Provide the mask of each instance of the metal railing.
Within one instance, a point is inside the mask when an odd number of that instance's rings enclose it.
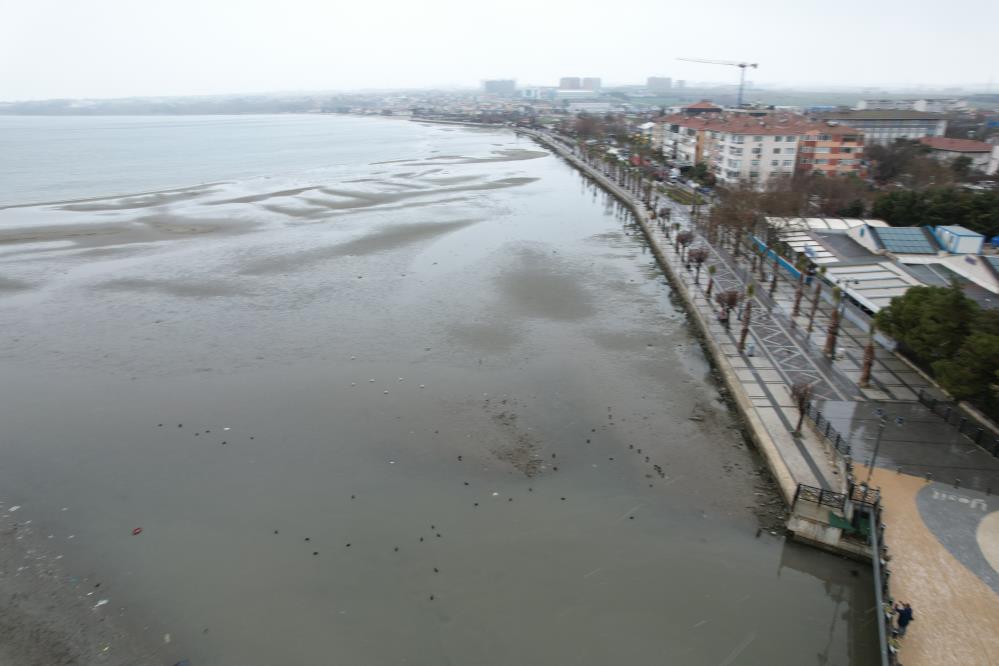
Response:
[[[962,410],[960,406],[953,402],[938,399],[931,396],[921,388],[918,393],[919,402],[925,406],[933,413],[941,418],[948,424],[956,428],[958,432],[983,448],[995,457],[999,457],[999,439],[990,429],[986,427],[971,415]]]
[[[805,407],[805,414],[814,424],[816,428],[822,436],[828,440],[838,452],[849,460],[852,454],[852,447],[847,439],[840,434],[832,425],[828,418],[826,418],[818,408],[809,402]]]
[[[823,489],[821,488],[799,483],[792,503],[792,507],[796,504],[798,500],[806,501],[820,505],[842,510],[844,510],[846,505],[847,495],[845,494]]]

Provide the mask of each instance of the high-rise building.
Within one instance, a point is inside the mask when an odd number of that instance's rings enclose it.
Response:
[[[601,79],[598,77],[584,77],[582,80],[582,89],[596,92],[600,90],[601,86]]]
[[[672,88],[672,81],[671,77],[648,77],[646,87],[652,92],[669,92]]]
[[[501,79],[497,80],[487,80],[483,81],[483,89],[485,93],[503,96],[513,96],[516,92],[516,81],[511,79]]]
[[[559,88],[563,90],[579,90],[583,88],[581,80],[579,77],[562,77],[559,82]]]
[[[676,80],[675,85],[676,89],[684,89],[685,87],[685,80]]]

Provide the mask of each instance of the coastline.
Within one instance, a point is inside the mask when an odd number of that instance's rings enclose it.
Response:
[[[143,642],[138,635],[123,622],[123,610],[114,605],[113,600],[99,604],[104,599],[100,581],[70,576],[63,568],[61,556],[53,554],[29,521],[19,522],[9,510],[0,515],[0,585],[4,595],[0,599],[0,663],[21,666],[52,666],[56,664],[98,664],[112,666],[165,665],[174,663]]]
[[[709,323],[705,321],[686,285],[663,254],[649,226],[646,214],[627,193],[603,176],[581,162],[565,148],[538,132],[521,128],[516,131],[531,137],[568,161],[583,174],[594,180],[631,210],[645,237],[660,267],[668,276],[671,287],[680,295],[684,308],[691,320],[738,413],[745,426],[748,435],[765,461],[786,505],[790,510],[797,488],[797,480],[781,454],[779,447],[765,426],[760,415],[739,380],[736,372],[710,332]]]

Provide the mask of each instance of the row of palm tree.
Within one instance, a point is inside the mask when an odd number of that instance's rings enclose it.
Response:
[[[692,247],[696,237],[691,231],[680,231],[680,223],[669,223],[669,208],[659,208],[660,197],[654,195],[654,183],[644,177],[640,170],[598,151],[585,149],[581,151],[587,161],[601,165],[604,171],[633,194],[642,198],[653,221],[658,217],[660,228],[668,239],[673,239],[674,250],[689,271],[693,263],[695,274],[694,284],[699,285],[700,271],[710,255],[707,247]],[[723,321],[728,328],[728,316],[733,308],[745,301],[738,350],[744,351],[751,320],[755,288],[751,283],[743,293],[732,290],[718,293],[714,297],[724,313]],[[834,286],[832,293],[833,305],[822,353],[834,360],[842,321],[842,290]],[[796,325],[806,293],[805,274],[807,259],[801,256],[795,264],[798,276],[791,318],[792,326]],[[874,342],[875,329],[872,323],[865,348],[859,384],[865,388],[869,386],[875,353]],[[750,275],[759,272],[760,282],[766,280],[767,259],[771,249],[761,247],[753,247]],[[821,277],[816,282],[808,315],[807,334],[812,333],[822,297],[823,283]],[[709,219],[709,237],[730,228],[736,257],[740,254],[739,242],[741,234],[730,224],[715,224]],[[774,250],[768,294],[773,297],[777,290],[781,265],[780,252]],[[712,265],[707,268],[709,276],[706,295],[710,301],[714,287],[716,267]],[[733,210],[727,217],[746,217],[741,210]],[[819,267],[819,276],[824,275],[825,267]]]

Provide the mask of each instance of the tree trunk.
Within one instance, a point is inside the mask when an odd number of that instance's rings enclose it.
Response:
[[[873,363],[875,357],[874,336],[873,330],[871,331],[865,348],[863,360],[862,370],[859,382],[859,386],[863,388],[869,388]]]
[[[779,256],[775,251],[772,282],[771,283],[769,293],[772,298],[776,290],[778,281],[779,261]]]
[[[800,315],[800,306],[804,291],[804,273],[803,271],[799,273],[798,283],[792,314],[792,325],[794,322],[794,318]]]
[[[830,323],[824,349],[824,355],[834,358],[835,347],[837,338],[840,318],[839,306],[835,304],[830,317]]]
[[[821,286],[821,282],[817,282],[815,292],[809,317],[809,321],[807,329],[807,333],[811,333],[813,329],[815,315],[817,311],[820,298]]]
[[[700,269],[701,267],[699,263],[695,265],[695,285],[699,285],[699,275]]]
[[[752,302],[751,298],[746,300],[743,316],[743,324],[738,347],[739,353],[744,352],[745,342],[749,332],[751,318]]]

